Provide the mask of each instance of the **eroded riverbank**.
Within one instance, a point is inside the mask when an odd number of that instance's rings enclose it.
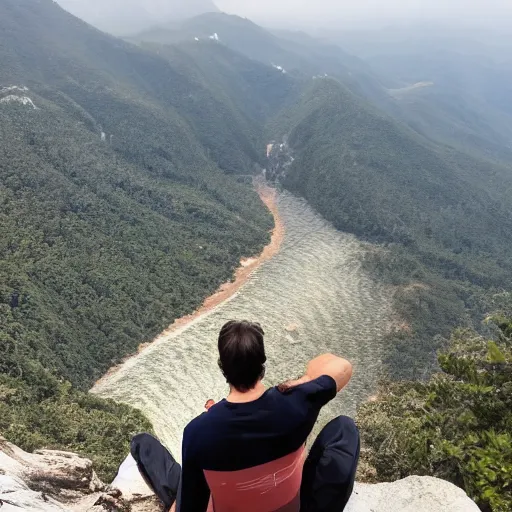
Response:
[[[355,366],[354,378],[348,389],[324,411],[319,426],[335,414],[353,414],[357,405],[371,394],[380,375],[383,338],[391,318],[391,290],[373,280],[362,268],[361,261],[369,247],[352,236],[337,231],[304,202],[284,192],[275,199],[284,232],[279,251],[248,273],[244,283],[231,295],[162,336],[138,355],[130,359],[115,372],[106,376],[94,388],[92,392],[130,404],[143,410],[153,423],[157,434],[179,458],[182,431],[187,422],[203,411],[204,402],[209,398],[220,400],[226,393],[226,385],[217,367],[216,340],[219,329],[227,319],[244,318],[260,322],[266,331],[268,363],[266,383],[272,385],[301,373],[308,360],[320,353],[328,351],[339,353],[352,360]]]
[[[206,298],[202,305],[194,312],[178,319],[152,342],[140,344],[137,354],[128,355],[122,363],[113,367],[100,379],[96,383],[93,389],[101,389],[104,381],[110,381],[114,374],[129,363],[131,359],[136,357],[153,344],[165,342],[175,332],[183,329],[193,322],[199,319],[233,296],[247,281],[251,275],[258,267],[278,253],[284,238],[285,230],[284,223],[279,212],[277,191],[261,181],[256,181],[255,186],[262,201],[273,215],[275,225],[272,233],[270,243],[265,247],[260,255],[242,260],[239,268],[236,269],[233,280],[220,286],[216,293]]]

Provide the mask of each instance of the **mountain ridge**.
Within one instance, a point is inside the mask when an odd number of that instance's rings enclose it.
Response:
[[[198,15],[205,12],[220,12],[213,0],[118,0],[107,2],[99,0],[59,0],[59,4],[71,13],[79,17],[100,29],[118,35],[128,35],[158,23],[180,20]]]

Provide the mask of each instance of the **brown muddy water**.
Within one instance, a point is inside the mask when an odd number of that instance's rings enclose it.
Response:
[[[304,201],[286,193],[280,193],[277,198],[278,212],[286,230],[279,253],[256,269],[245,284],[230,298],[186,325],[163,335],[143,351],[97,383],[91,392],[140,408],[153,423],[156,433],[176,457],[180,460],[182,431],[188,422],[202,412],[207,399],[221,400],[227,393],[227,386],[217,366],[216,336],[223,324],[230,319],[245,319],[261,323],[265,331],[268,362],[265,383],[269,386],[300,375],[310,359],[323,352],[334,352],[352,361],[355,370],[352,382],[322,413],[316,431],[336,414],[354,415],[358,405],[371,395],[381,374],[384,337],[390,326],[392,290],[372,279],[362,268],[362,260],[367,251],[376,249],[352,236],[337,231]]]

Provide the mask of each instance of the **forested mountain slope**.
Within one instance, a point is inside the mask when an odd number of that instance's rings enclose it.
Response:
[[[0,432],[27,449],[49,446],[78,450],[95,457],[104,475],[113,470],[122,457],[131,434],[151,427],[134,410],[87,396],[64,382],[69,381],[84,390],[115,362],[169,325],[175,318],[193,310],[223,282],[230,278],[241,257],[258,253],[268,240],[273,220],[251,187],[219,169],[245,174],[258,162],[257,148],[262,140],[260,119],[238,111],[205,82],[172,65],[170,60],[102,33],[65,12],[50,0],[2,0],[0,7],[0,273]],[[280,82],[268,81],[273,91],[287,85],[281,74],[271,69]],[[209,138],[199,128],[203,122],[217,136]]]
[[[53,4],[24,1],[16,3],[5,0],[0,7],[4,44],[0,50],[0,57],[4,65],[2,79],[7,85],[23,83],[40,92],[42,86],[55,88],[68,97],[59,101],[71,100],[78,103],[93,118],[96,127],[113,136],[113,142],[123,145],[117,149],[130,152],[136,151],[136,158],[141,159],[147,149],[140,154],[142,146],[161,152],[163,146],[176,166],[181,160],[190,163],[200,152],[189,147],[191,138],[190,129],[221,132],[219,137],[237,142],[223,145],[218,164],[241,172],[250,168],[261,143],[261,127],[232,108],[206,81],[199,82],[171,65],[155,53],[134,46],[97,31]],[[212,151],[219,149],[218,141],[203,137],[201,141]],[[287,78],[276,73],[272,76],[281,82],[269,85],[286,89]],[[124,121],[128,116],[141,124],[126,126]],[[202,128],[211,120],[208,130]],[[201,165],[198,159],[194,165]]]
[[[76,121],[52,103],[32,95],[37,110],[14,103],[1,105],[3,219],[2,262],[7,265],[2,280],[5,300],[15,304],[10,313],[26,327],[28,321],[38,333],[39,341],[32,355],[77,384],[86,385],[101,374],[124,353],[134,350],[140,341],[155,334],[178,316],[194,308],[207,293],[228,277],[241,256],[259,250],[266,239],[269,222],[256,197],[205,162],[203,169],[157,174],[144,172],[115,153],[98,135],[76,125]],[[30,344],[20,342],[19,349]]]
[[[512,117],[505,106],[499,107],[508,89],[507,65],[499,66],[482,57],[437,50],[419,49],[406,38],[390,48],[385,37],[382,51],[376,39],[372,55],[361,51],[362,58],[350,54],[331,41],[344,43],[344,34],[319,33],[323,38],[315,38],[301,32],[283,31],[270,31],[246,19],[222,13],[206,13],[178,23],[158,25],[129,38],[136,42],[150,42],[161,44],[187,43],[191,48],[194,42],[200,46],[207,42],[228,48],[251,59],[260,61],[302,81],[309,81],[312,76],[329,76],[338,79],[354,93],[395,118],[406,123],[419,134],[439,143],[488,159],[512,161]],[[354,43],[348,47],[358,49]]]
[[[247,19],[223,13],[206,13],[178,23],[159,25],[133,36],[129,39],[138,42],[152,42],[162,44],[174,44],[184,42],[213,41],[249,58],[274,67],[284,74],[288,74],[299,80],[310,80],[312,76],[329,74],[336,77],[344,83],[355,93],[380,103],[389,101],[389,97],[378,76],[374,74],[370,66],[360,59],[346,53],[335,45],[322,42],[305,34],[284,31],[273,33]]]
[[[394,274],[396,283],[413,285],[422,282],[426,286],[407,288],[408,297],[404,295],[406,317],[411,319],[413,332],[430,337],[446,331],[449,326],[461,322],[466,307],[476,307],[484,290],[510,288],[512,273],[512,260],[509,253],[508,241],[512,232],[512,206],[510,198],[512,175],[511,168],[475,158],[443,146],[435,145],[408,128],[362,102],[341,84],[333,79],[318,79],[304,94],[298,103],[281,117],[281,132],[289,134],[288,142],[295,159],[282,178],[285,186],[304,197],[339,229],[390,245],[392,257],[384,264],[388,277]],[[407,350],[425,350],[421,359],[415,353],[416,363],[421,367],[432,346],[419,341],[416,347],[407,341]],[[397,366],[403,364],[404,359],[394,359]]]
[[[439,24],[411,26],[391,27],[370,33],[357,30],[327,34],[334,40],[359,56],[382,77],[396,103],[395,113],[401,111],[403,117],[414,129],[435,140],[458,146],[477,154],[482,154],[489,158],[512,160],[512,108],[509,100],[512,93],[511,82],[510,49],[512,42],[509,34],[497,31],[489,32],[444,26]]]
[[[262,166],[266,164],[264,151],[261,150],[268,142],[264,127],[268,119],[295,100],[301,89],[301,82],[271,67],[250,59],[226,47],[209,40],[198,42],[184,42],[171,45],[162,45],[154,43],[141,43],[142,47],[167,59],[173,68],[189,78],[196,85],[195,90],[187,100],[177,103],[176,107],[184,118],[188,120],[200,140],[208,149],[210,157],[225,171],[239,173],[244,169],[252,170],[252,165],[256,162]]]
[[[174,316],[189,308],[227,276],[242,254],[256,251],[266,239],[269,221],[255,194],[224,176],[209,160],[188,119],[172,107],[202,88],[172,68],[166,60],[100,33],[66,13],[49,0],[40,2],[6,0],[1,6],[0,20],[4,53],[0,57],[4,63],[6,85],[19,84],[30,89],[17,95],[29,96],[35,107],[5,100],[1,105],[3,140],[3,183],[13,201],[31,184],[47,182],[52,175],[64,188],[51,194],[41,185],[25,196],[48,202],[57,218],[78,215],[92,233],[77,235],[72,229],[66,234],[94,247],[93,231],[100,238],[102,232],[94,222],[103,222],[107,243],[119,245],[139,243],[138,251],[154,251],[153,245],[146,245],[149,233],[163,246],[152,257],[167,257],[167,265],[186,268],[181,279],[168,268],[157,280],[161,289],[154,291],[156,298],[162,289],[172,289],[188,302],[174,301],[180,311],[163,316],[154,308],[157,321],[152,321],[144,310],[140,311],[139,331],[131,333],[132,346],[149,327],[154,333]],[[89,368],[87,375],[69,368],[66,376],[83,383],[100,374],[112,361],[100,356],[100,368],[83,361],[83,368]],[[228,130],[234,126],[221,112],[216,119],[218,130]],[[144,274],[139,277],[141,283],[146,283],[151,266],[142,259],[137,262]],[[228,154],[232,141],[230,132],[211,144],[221,144]],[[39,213],[32,223],[23,215],[29,230],[49,219]],[[176,292],[182,286],[197,286],[198,294]],[[97,214],[108,206],[116,221]],[[47,228],[51,237],[60,233],[58,224]],[[197,283],[182,284],[188,275],[197,276]],[[19,208],[6,204],[6,212],[12,216]],[[218,263],[225,268],[216,277],[213,269]],[[20,236],[20,230],[7,230],[8,236]],[[112,236],[126,236],[132,230],[128,239],[113,241]],[[64,237],[66,242],[78,249],[77,241]],[[137,318],[133,311],[123,311],[127,318]],[[28,179],[26,172],[39,173],[40,177]],[[6,241],[7,249],[19,245]],[[197,267],[205,265],[203,278]],[[104,257],[112,257],[114,245]],[[126,277],[137,273],[127,269]],[[117,347],[110,353],[120,355]],[[87,348],[89,343],[77,342]]]
[[[465,230],[462,225],[472,226],[472,248],[488,251],[496,256],[507,253],[499,237],[504,227],[512,228],[512,218],[505,205],[498,205],[491,213],[489,202],[506,199],[504,190],[511,185],[512,176],[507,177],[509,169],[466,157],[429,143],[404,126],[360,101],[338,82],[332,79],[322,79],[315,82],[303,96],[290,118],[292,129],[289,142],[301,158],[288,174],[286,183],[310,192],[324,198],[333,197],[342,204],[345,199],[351,203],[333,210],[331,215],[338,215],[336,222],[339,228],[374,238],[407,244],[413,231],[420,229],[425,233],[425,238],[441,244],[451,251],[459,251]],[[324,172],[326,178],[331,178],[336,181],[319,180],[313,169]],[[458,212],[460,207],[466,220],[461,226]],[[336,158],[336,165],[326,165],[330,158]],[[451,216],[455,217],[452,229],[448,223]],[[395,210],[390,208],[389,200],[399,207]],[[330,189],[329,197],[323,193]],[[438,217],[442,216],[442,229]],[[365,208],[370,203],[374,208]]]

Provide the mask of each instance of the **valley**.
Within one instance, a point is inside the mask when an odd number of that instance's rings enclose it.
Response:
[[[226,396],[226,384],[217,366],[216,342],[219,329],[227,320],[244,318],[261,323],[265,331],[268,358],[266,384],[274,385],[300,374],[308,361],[320,353],[329,351],[343,354],[355,364],[355,375],[350,387],[323,411],[317,429],[334,416],[342,413],[354,415],[357,406],[371,395],[383,370],[382,359],[384,336],[391,323],[392,289],[375,281],[362,269],[362,261],[368,253],[377,249],[335,229],[302,200],[282,191],[278,197],[278,209],[285,231],[280,251],[254,271],[246,283],[236,294],[182,327],[160,337],[139,354],[95,385],[93,393],[140,408],[151,421],[157,434],[178,457],[181,449],[181,433],[186,424],[202,411],[207,399],[219,400]]]
[[[509,512],[512,450],[512,253],[512,124],[509,34],[496,34],[496,46],[482,33],[416,26],[366,32],[320,29],[309,32],[259,25],[250,19],[219,11],[211,0],[89,2],[84,0],[0,0],[0,436],[27,452],[45,448],[73,451],[90,458],[100,478],[112,480],[135,432],[153,431],[179,456],[182,429],[210,399],[226,396],[226,384],[217,367],[216,337],[225,320],[246,318],[260,322],[267,333],[268,387],[301,373],[307,360],[327,350],[350,358],[357,370],[348,389],[324,411],[317,429],[335,414],[358,415],[372,477],[383,482],[417,474],[441,477],[461,487],[487,512]]]

